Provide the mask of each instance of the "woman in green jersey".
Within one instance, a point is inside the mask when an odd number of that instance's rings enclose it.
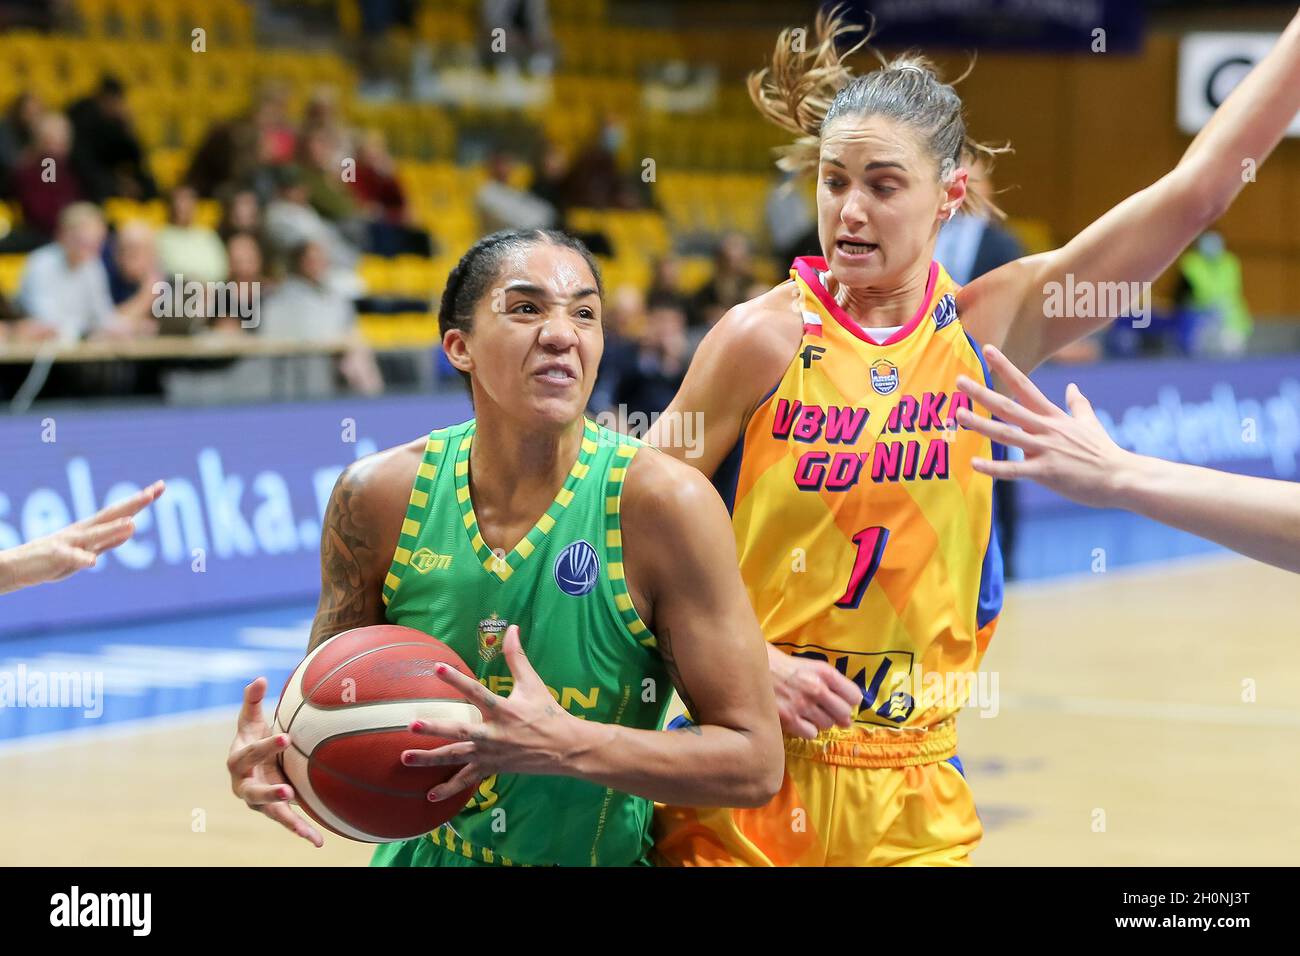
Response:
[[[420,838],[378,847],[373,862],[390,865],[627,865],[646,861],[652,801],[691,805],[760,806],[772,798],[783,779],[779,723],[761,634],[739,575],[727,509],[700,471],[584,418],[603,347],[600,273],[585,246],[560,232],[497,232],[472,247],[449,276],[439,315],[444,351],[470,385],[475,418],[359,460],[342,473],[327,508],[322,539],[322,591],[308,649],[349,628],[385,623],[414,627],[447,642],[474,671],[478,681],[447,673],[482,710],[483,725],[426,724],[418,729],[452,743],[402,755],[408,764],[465,764],[464,770],[429,794],[435,800],[477,783],[473,798],[450,823]],[[260,706],[267,683],[260,677],[248,687],[228,761],[234,792],[248,804],[318,846],[321,835],[290,807],[293,791],[275,767],[289,735],[270,735]],[[698,725],[661,732],[672,684]]]

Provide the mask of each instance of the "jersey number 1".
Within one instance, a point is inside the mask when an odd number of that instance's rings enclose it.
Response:
[[[862,529],[853,535],[852,540],[857,546],[857,554],[846,591],[835,603],[836,608],[857,609],[869,584],[878,570],[890,533],[888,529],[879,526]]]

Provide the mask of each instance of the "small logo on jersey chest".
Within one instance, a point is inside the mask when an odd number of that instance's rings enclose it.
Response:
[[[557,558],[554,567],[555,582],[561,591],[569,596],[578,597],[588,594],[594,589],[599,574],[600,566],[599,558],[594,547],[586,540],[579,540],[567,546]]]
[[[942,329],[951,323],[957,316],[957,310],[954,296],[950,292],[940,298],[932,313],[932,317],[935,323],[936,331]]]
[[[878,394],[888,395],[897,390],[899,383],[899,373],[897,367],[886,359],[879,359],[870,366],[870,380],[873,388]]]
[[[494,613],[490,618],[479,621],[478,632],[478,646],[480,658],[485,662],[491,661],[500,652],[504,639],[504,634],[509,625],[508,621],[498,618]]]
[[[813,362],[820,359],[822,355],[828,350],[824,347],[809,344],[804,347],[800,354],[804,369],[810,369]]]
[[[445,570],[451,567],[452,555],[440,555],[427,548],[421,548],[411,555],[410,564],[418,573],[424,574],[431,570]]]

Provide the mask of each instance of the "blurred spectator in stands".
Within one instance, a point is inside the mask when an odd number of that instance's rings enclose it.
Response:
[[[352,391],[370,395],[381,393],[383,384],[374,355],[361,337],[356,326],[356,313],[350,299],[331,289],[327,282],[330,266],[328,251],[322,243],[308,240],[296,247],[293,253],[288,277],[262,304],[262,318],[258,333],[269,338],[308,342],[349,341],[349,346],[336,366]],[[316,363],[305,361],[306,366],[333,367],[334,362]]]
[[[216,231],[195,221],[198,197],[192,186],[180,185],[172,191],[169,201],[169,223],[159,231],[157,238],[158,254],[167,280],[172,281],[175,275],[181,275],[185,281],[212,282],[225,281],[228,269],[225,246]]]
[[[565,215],[567,211],[567,193],[570,170],[567,153],[559,144],[547,141],[542,146],[538,157],[533,165],[533,172],[530,190],[531,194],[552,206],[557,212],[557,228],[564,228]]]
[[[202,198],[213,198],[229,190],[252,189],[264,203],[274,196],[275,184],[271,168],[291,162],[297,149],[297,133],[287,117],[287,95],[282,87],[273,84],[260,91],[255,106],[244,115],[215,123],[210,129],[196,151],[183,181],[194,187]]]
[[[141,200],[153,199],[157,194],[156,184],[146,166],[144,150],[132,127],[124,87],[116,77],[105,74],[96,92],[74,103],[67,111],[73,126],[73,159],[91,198],[98,202],[110,197],[123,197]]]
[[[153,225],[140,221],[131,221],[120,226],[109,245],[106,266],[112,300],[121,314],[132,318],[151,319],[155,283],[162,281],[172,282],[171,275],[164,277],[158,254],[157,242]]]
[[[428,232],[418,226],[407,203],[405,191],[397,175],[395,162],[387,149],[383,133],[378,130],[369,130],[361,137],[358,151],[355,179],[352,183],[352,193],[368,221],[368,251],[385,256],[410,254],[428,257],[432,254],[432,244]]]
[[[272,83],[261,91],[253,119],[259,139],[258,156],[261,163],[272,165],[281,165],[293,162],[298,148],[298,132],[289,115],[289,89],[282,83]]]
[[[262,226],[262,211],[256,193],[248,189],[241,189],[228,194],[222,205],[223,217],[217,233],[227,242],[232,235],[240,233],[259,233]]]
[[[647,304],[645,327],[634,362],[621,377],[614,392],[615,404],[627,407],[627,413],[658,414],[668,407],[681,385],[689,361],[686,314],[674,299],[650,299]]]
[[[806,197],[807,193],[797,174],[787,173],[773,183],[766,200],[765,215],[770,244],[780,266],[785,269],[799,256],[820,256],[821,252],[816,223],[812,208]]]
[[[325,125],[304,133],[300,143],[299,164],[308,193],[308,201],[326,219],[336,224],[345,223],[357,216],[357,208],[343,180],[343,166],[344,152],[340,135]]]
[[[156,333],[157,324],[150,319],[122,315],[114,306],[102,254],[107,232],[102,215],[96,206],[79,201],[65,208],[59,217],[57,241],[37,249],[27,257],[20,280],[19,305],[30,317],[62,341],[73,342],[86,337],[126,337]]]
[[[229,267],[228,281],[238,284],[240,302],[249,304],[253,314],[248,316],[221,316],[213,318],[210,326],[217,331],[236,333],[259,328],[261,320],[260,309],[261,297],[270,291],[264,271],[264,259],[260,242],[255,233],[234,233],[227,237],[226,244]]]
[[[299,132],[300,140],[314,133],[322,131],[331,134],[337,141],[346,140],[348,131],[340,115],[339,98],[338,89],[331,84],[321,84],[314,87],[304,108],[302,121]]]
[[[182,180],[186,184],[192,186],[202,198],[215,198],[223,191],[248,182],[259,157],[260,136],[251,116],[242,116],[214,123],[200,143]]]
[[[676,301],[683,310],[689,314],[689,306],[687,298],[681,287],[681,262],[674,252],[670,251],[663,255],[655,257],[652,262],[650,286],[647,292],[647,299],[661,300],[670,298]]]
[[[0,292],[0,343],[38,341],[57,337],[57,331],[48,326],[27,317],[17,303]],[[0,379],[6,380],[13,377],[7,373],[19,367],[0,367]],[[0,381],[0,394],[6,395],[11,394],[12,389],[6,387],[9,381]],[[17,382],[21,382],[26,370],[23,375],[18,377]]]
[[[502,71],[518,73],[523,67],[536,76],[549,76],[554,67],[554,48],[546,0],[482,0],[481,17],[485,66]]]
[[[389,33],[396,27],[411,27],[415,5],[413,0],[359,0],[361,34],[357,58],[363,76],[357,93],[364,98],[375,100],[388,100],[400,95],[400,63],[394,58]]]
[[[497,150],[489,157],[487,168],[489,178],[480,188],[476,197],[476,206],[479,217],[480,231],[484,235],[503,229],[540,229],[553,227],[557,217],[555,208],[543,200],[512,185],[510,181],[515,167],[515,159],[506,152]]]
[[[622,379],[635,365],[639,347],[638,340],[644,325],[645,299],[637,286],[625,285],[615,290],[603,315],[604,348],[598,368],[596,381],[588,406],[596,413],[617,412],[615,394]],[[606,426],[617,430],[618,422],[605,422]]]
[[[360,203],[366,215],[373,219],[399,224],[409,223],[409,217],[405,193],[397,174],[395,161],[387,149],[383,131],[371,128],[360,137],[356,160],[356,177],[351,184],[354,198]]]
[[[0,123],[0,187],[8,194],[10,175],[33,140],[37,123],[45,111],[44,103],[37,94],[29,91],[21,93],[13,100]]]
[[[60,214],[67,206],[87,197],[87,192],[71,159],[72,141],[72,124],[61,113],[47,112],[38,120],[34,138],[12,174],[13,193],[21,208],[25,227],[33,242],[28,248],[50,241],[56,232]]]
[[[565,206],[602,209],[617,206],[628,208],[628,190],[618,167],[618,153],[623,147],[627,132],[621,122],[611,114],[603,114],[597,134],[576,156],[571,166],[565,191]]]
[[[741,233],[732,232],[723,236],[715,251],[713,276],[691,299],[691,325],[701,331],[711,328],[730,308],[744,301],[746,293],[755,282],[749,239]]]
[[[1022,257],[1024,251],[1017,238],[999,222],[991,218],[970,213],[962,209],[941,227],[933,256],[957,283],[963,285],[996,268]],[[995,515],[998,539],[1003,558],[1005,575],[1009,580],[1016,577],[1016,545],[1019,520],[1017,487],[1014,481],[994,480]],[[969,166],[968,189],[992,205],[997,199],[990,167],[980,159]],[[1088,344],[1086,340],[1054,356],[1054,360],[1080,360],[1088,349],[1096,351],[1103,331]],[[1020,454],[1018,449],[1008,449],[1009,453]]]
[[[278,188],[276,197],[266,208],[263,219],[263,229],[267,244],[266,251],[271,258],[271,271],[279,273],[292,255],[303,243],[312,242],[322,244],[328,251],[331,287],[348,296],[357,295],[360,290],[355,271],[359,257],[357,249],[331,224],[324,220],[307,200],[307,189],[296,167],[286,166],[277,169]]]
[[[1192,351],[1197,354],[1239,355],[1244,351],[1253,329],[1253,320],[1244,296],[1240,260],[1227,249],[1220,233],[1208,230],[1178,259],[1179,281],[1174,300],[1187,315],[1186,320],[1194,323],[1194,334],[1188,337],[1193,343]]]

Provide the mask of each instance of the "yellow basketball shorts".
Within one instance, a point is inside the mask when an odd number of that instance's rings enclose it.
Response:
[[[956,752],[955,722],[951,719],[927,731],[830,730],[811,741],[786,737],[786,772],[781,790],[766,806],[751,809],[655,807],[655,864],[663,866],[813,866],[970,865],[969,856],[981,839],[982,828]]]

